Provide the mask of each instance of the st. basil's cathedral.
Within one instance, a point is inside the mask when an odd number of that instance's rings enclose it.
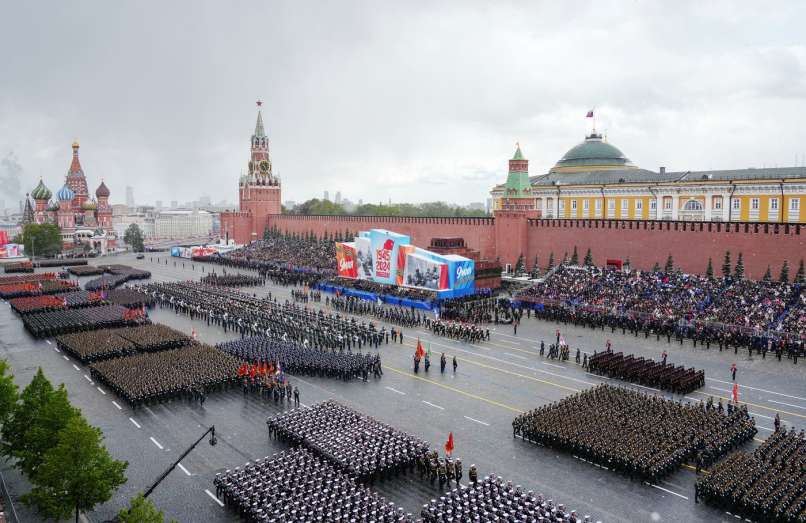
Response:
[[[110,191],[102,180],[95,192],[95,198],[90,197],[87,181],[79,159],[79,143],[72,143],[73,156],[64,184],[55,194],[56,200],[51,199],[53,195],[41,179],[30,195],[34,203],[32,207],[30,199],[26,198],[23,223],[50,223],[58,225],[61,231],[64,250],[81,247],[85,245],[101,254],[114,247],[116,238],[112,223],[112,209],[109,203]]]

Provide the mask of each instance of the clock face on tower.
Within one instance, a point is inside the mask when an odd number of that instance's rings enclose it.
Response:
[[[264,160],[259,163],[260,172],[267,173],[269,169],[269,162],[265,160]]]

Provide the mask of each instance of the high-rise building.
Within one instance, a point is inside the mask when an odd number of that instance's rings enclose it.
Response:
[[[162,209],[163,205],[163,204],[162,200],[156,200],[155,205],[156,210],[159,211]]]
[[[323,196],[323,200],[328,201],[330,200],[329,193],[329,191],[325,190]]]
[[[170,207],[173,209],[178,207],[178,201],[176,200],[172,200],[170,203]]]
[[[126,186],[125,189],[126,205],[130,208],[134,208],[135,206],[133,188],[130,186]]]
[[[335,203],[337,204],[341,204],[342,202],[342,198],[340,190],[335,193]]]

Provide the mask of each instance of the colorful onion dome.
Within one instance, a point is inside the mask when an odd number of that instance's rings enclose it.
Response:
[[[59,203],[56,201],[51,201],[48,206],[47,209],[49,211],[58,211],[59,209]]]
[[[49,200],[52,195],[51,191],[45,186],[41,178],[40,179],[39,183],[36,187],[31,193],[31,197],[35,200]]]
[[[108,188],[105,184],[103,179],[101,183],[95,191],[96,197],[100,198],[103,197],[107,197],[107,199],[110,195],[110,192]]]
[[[83,210],[93,210],[97,209],[97,203],[93,200],[87,200],[82,203],[82,206],[81,206]]]
[[[74,199],[75,194],[71,188],[66,184],[58,191],[56,195],[59,201],[70,201]]]

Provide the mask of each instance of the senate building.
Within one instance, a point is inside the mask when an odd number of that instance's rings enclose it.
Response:
[[[509,172],[505,183],[495,186],[491,191],[494,211],[518,210],[529,211],[539,218],[613,219],[727,222],[806,223],[806,167],[747,168],[743,169],[671,172],[662,167],[657,171],[641,168],[632,163],[627,156],[593,129],[583,142],[573,147],[545,174],[529,176],[527,161],[518,145],[509,165]]]

